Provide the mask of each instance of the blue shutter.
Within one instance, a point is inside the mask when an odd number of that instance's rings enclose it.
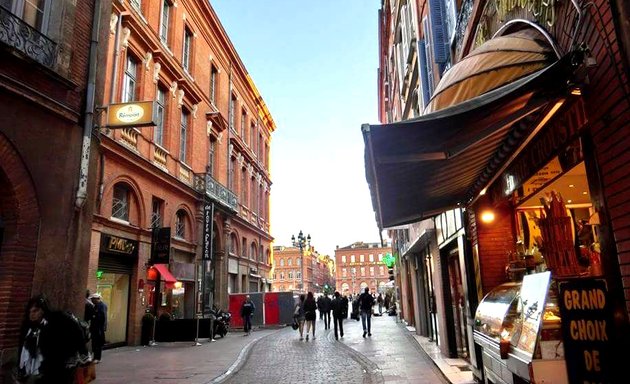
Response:
[[[445,0],[429,0],[430,12],[430,16],[432,32],[434,59],[437,63],[445,64],[448,58],[445,18],[444,5],[442,2]]]
[[[425,49],[426,44],[424,39],[419,41],[418,46],[418,50],[420,62],[421,85],[422,87],[423,109],[427,106],[430,100],[431,92],[429,88],[429,82],[427,70],[427,61]]]

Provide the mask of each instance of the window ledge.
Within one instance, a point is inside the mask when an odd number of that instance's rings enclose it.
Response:
[[[110,220],[121,224],[130,225],[130,222],[126,220],[120,219],[112,216],[111,215]]]

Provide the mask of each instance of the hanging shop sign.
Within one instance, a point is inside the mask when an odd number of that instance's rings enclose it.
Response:
[[[112,104],[107,107],[107,128],[114,128],[141,127],[150,126],[155,126],[157,121],[156,110],[156,103],[153,101],[136,101],[124,103]]]
[[[101,251],[104,252],[118,254],[122,254],[132,256],[138,256],[138,242],[136,241],[106,234],[102,234],[101,239]]]
[[[608,301],[606,280],[601,279],[582,278],[558,282],[559,294],[559,304],[561,316],[565,356],[569,380],[570,383],[604,383],[613,382],[612,364],[613,358],[610,353],[613,349],[611,342],[611,331],[613,324],[612,308]]]
[[[170,251],[171,231],[171,227],[162,227],[160,228],[154,228],[152,234],[152,238],[151,257],[150,264],[168,264],[170,260]]]
[[[211,260],[212,256],[212,218],[214,214],[214,204],[205,204],[203,212],[203,241],[202,260]]]

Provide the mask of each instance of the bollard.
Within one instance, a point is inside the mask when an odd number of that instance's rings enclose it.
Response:
[[[211,315],[210,318],[210,342],[214,342],[216,341],[214,338],[214,315]]]
[[[193,345],[194,346],[201,346],[201,343],[199,343],[199,322],[200,317],[201,316],[197,315],[196,329],[196,333],[195,342]]]
[[[150,347],[158,345],[157,344],[155,340],[155,334],[156,328],[157,316],[155,316],[154,315],[153,320],[152,339],[150,340],[149,345]]]

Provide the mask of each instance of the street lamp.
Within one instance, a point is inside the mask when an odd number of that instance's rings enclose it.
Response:
[[[292,245],[299,248],[300,252],[300,287],[305,293],[304,286],[304,247],[310,246],[311,238],[310,233],[305,237],[303,234],[302,230],[300,230],[297,239],[293,234],[291,238],[292,242]]]

